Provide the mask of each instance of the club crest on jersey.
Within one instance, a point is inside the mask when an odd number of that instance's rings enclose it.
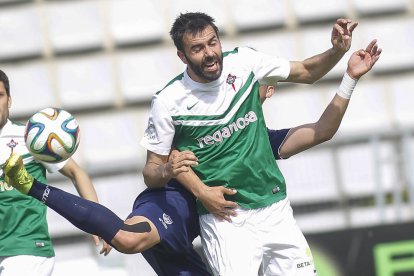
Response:
[[[8,143],[6,145],[11,149],[11,153],[13,153],[14,148],[18,145],[18,142],[14,141],[14,139],[10,139],[12,140]]]
[[[147,128],[144,133],[144,136],[148,138],[150,140],[154,142],[157,142],[158,140],[158,135],[154,124],[152,120],[153,119],[149,119]]]
[[[231,74],[229,74],[227,78],[226,83],[232,86],[233,90],[236,92],[235,84],[234,84],[236,80],[236,76]]]

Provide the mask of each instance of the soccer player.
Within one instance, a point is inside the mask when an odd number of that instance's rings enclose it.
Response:
[[[190,177],[187,182],[184,174],[175,175],[169,155],[173,145],[185,156],[178,164],[192,167],[198,177],[209,187],[221,186],[238,191],[226,198],[240,206],[232,210],[238,214],[229,222],[217,219],[200,200],[196,202],[200,218],[201,236],[204,252],[215,275],[299,275],[310,275],[315,272],[307,242],[295,222],[287,196],[285,181],[274,160],[266,129],[260,102],[257,96],[259,86],[283,81],[309,83],[316,81],[331,69],[350,47],[352,32],[356,25],[349,20],[339,19],[332,32],[332,49],[300,62],[290,62],[280,57],[269,56],[245,47],[237,48],[229,52],[222,52],[218,29],[211,17],[203,13],[184,13],[176,19],[171,29],[170,34],[177,49],[177,55],[187,67],[185,71],[167,84],[165,88],[155,94],[152,103],[148,126],[141,143],[147,150],[147,161],[143,171],[145,184],[150,187],[162,187],[173,177],[177,176],[180,183],[194,191],[195,179]],[[355,80],[346,73],[340,90],[345,96],[352,90]],[[301,267],[300,263],[311,263]]]
[[[9,182],[22,192],[32,196],[41,201],[46,191],[48,196],[42,201],[48,206],[66,218],[76,226],[84,231],[101,236],[118,250],[125,253],[142,253],[158,275],[192,275],[197,276],[210,275],[204,264],[193,248],[192,242],[199,233],[198,216],[196,210],[196,198],[175,181],[171,179],[164,188],[147,189],[137,197],[132,212],[125,222],[105,207],[80,198],[53,187],[44,185],[32,178],[22,166],[21,159],[18,155],[13,155],[6,164],[4,170]],[[275,131],[269,129],[268,134],[273,154],[276,159],[286,158],[332,138],[339,126],[348,105],[352,90],[343,83],[339,90],[316,123],[303,125],[289,129]],[[355,52],[350,58],[347,71],[353,78],[358,79],[372,68],[381,52],[374,40],[366,49]],[[200,189],[197,198],[209,207],[217,205],[214,201],[218,194],[222,196],[223,192],[235,193],[224,187],[206,187],[198,178],[196,187],[203,185],[205,189]],[[189,167],[180,161],[189,153],[179,153],[175,151],[171,160],[171,165],[176,175],[182,168],[187,172]],[[265,85],[260,88],[260,101],[272,95],[274,87]],[[221,209],[215,213],[222,218],[229,219],[229,214]],[[218,205],[222,205],[224,209],[233,203],[222,198]],[[356,81],[351,81],[350,85],[354,85]]]
[[[1,176],[0,181],[0,276],[9,276],[25,275],[44,276],[51,275],[54,265],[54,250],[48,230],[45,205],[34,199],[17,191]],[[58,171],[70,179],[82,197],[97,202],[97,195],[89,177],[85,171],[79,167],[75,161],[70,159],[66,162],[55,164],[50,164],[37,161],[30,154],[25,146],[24,137],[25,126],[9,121],[9,111],[12,101],[8,76],[0,69],[0,164],[4,163],[12,153],[17,153],[23,157],[24,164],[29,173],[41,181],[46,183],[46,171],[53,172]],[[105,243],[101,253],[106,252],[110,247]],[[95,244],[99,243],[98,237],[94,236]]]

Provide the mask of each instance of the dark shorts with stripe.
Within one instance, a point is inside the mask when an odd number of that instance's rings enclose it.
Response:
[[[187,191],[179,184],[174,181],[170,181],[165,187],[156,189],[147,189],[140,194],[134,202],[133,209],[128,218],[135,216],[143,216],[152,221],[157,229],[161,239],[160,243],[152,248],[142,253],[144,257],[153,268],[158,275],[178,275],[183,276],[198,275],[202,276],[207,275],[211,275],[208,271],[205,264],[193,247],[192,242],[199,234],[199,223],[195,200],[194,196]]]

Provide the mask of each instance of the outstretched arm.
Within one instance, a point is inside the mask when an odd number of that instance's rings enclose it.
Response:
[[[291,61],[290,64],[291,68],[289,77],[285,81],[289,82],[308,83],[313,83],[321,78],[333,68],[350,48],[352,40],[352,33],[358,24],[349,19],[338,19],[333,27],[331,37],[332,48],[322,53],[306,59],[302,61]]]
[[[378,48],[377,41],[373,40],[365,50],[362,49],[353,53],[348,62],[348,67],[342,83],[337,93],[327,107],[317,122],[312,124],[307,124],[292,128],[280,148],[279,153],[281,158],[287,158],[323,142],[331,139],[337,131],[348,106],[353,87],[359,78],[372,69],[379,58],[382,50]]]

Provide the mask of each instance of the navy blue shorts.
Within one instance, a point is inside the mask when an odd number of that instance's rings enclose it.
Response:
[[[158,275],[167,275],[171,276],[175,275],[185,276],[198,275],[202,276],[207,275],[211,275],[208,271],[205,264],[193,247],[192,242],[199,234],[199,223],[196,205],[195,197],[186,190],[178,183],[170,181],[166,187],[154,189],[147,189],[140,194],[136,199],[133,206],[133,210],[128,218],[135,216],[143,216],[152,221],[157,229],[161,239],[160,243],[152,248],[147,250],[142,253],[144,257],[153,268]]]

